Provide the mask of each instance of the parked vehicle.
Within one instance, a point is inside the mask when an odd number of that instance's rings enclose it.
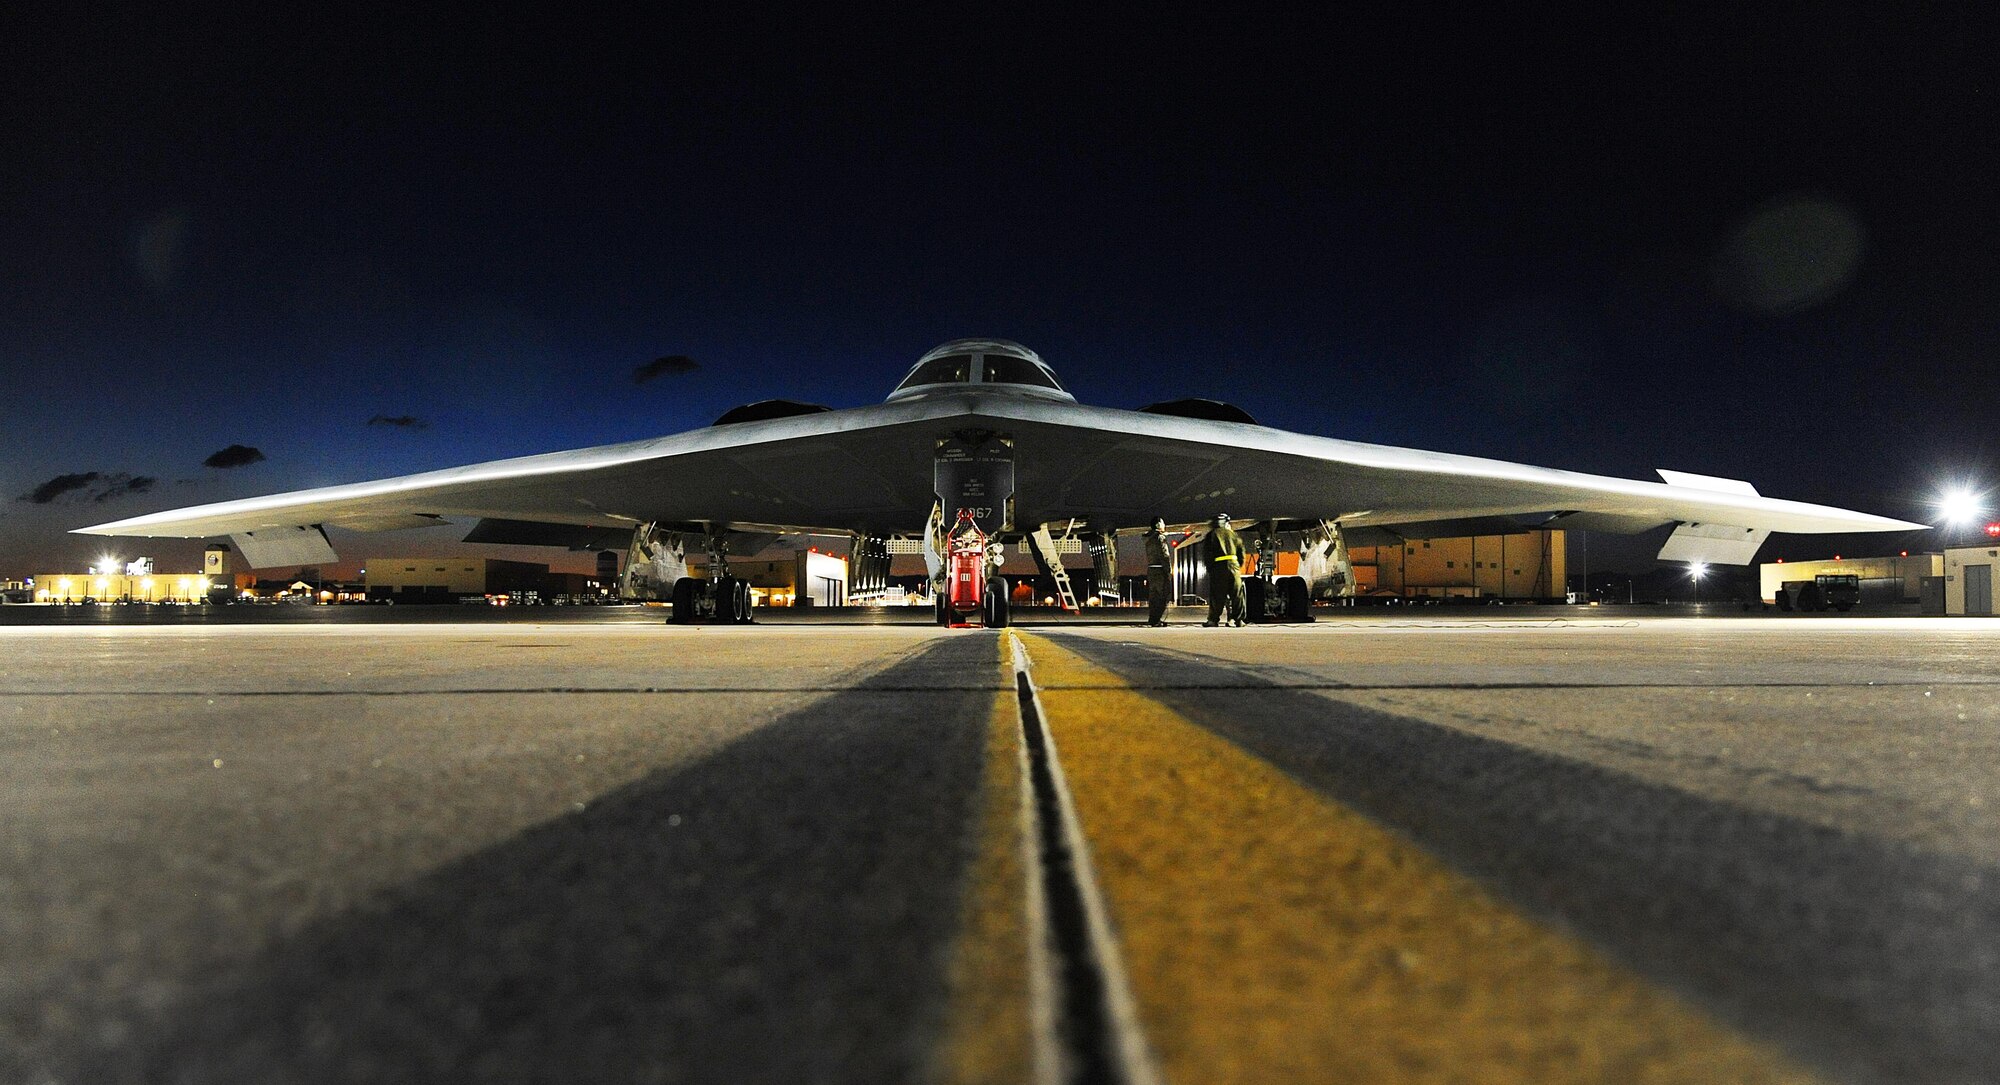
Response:
[[[1784,582],[1777,590],[1775,600],[1781,610],[1796,610],[1804,612],[1819,612],[1829,609],[1841,612],[1849,611],[1860,599],[1860,577],[1856,574],[1821,574],[1810,580]]]

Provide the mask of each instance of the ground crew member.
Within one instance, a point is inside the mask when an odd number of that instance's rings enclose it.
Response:
[[[1149,626],[1165,626],[1164,614],[1174,592],[1173,576],[1174,550],[1166,535],[1166,525],[1163,518],[1156,517],[1144,538],[1147,562]]]
[[[1210,611],[1205,626],[1218,627],[1226,606],[1231,624],[1238,627],[1243,626],[1247,603],[1241,577],[1245,549],[1242,539],[1230,526],[1229,516],[1219,513],[1212,519],[1210,531],[1203,543],[1204,556],[1208,562]]]

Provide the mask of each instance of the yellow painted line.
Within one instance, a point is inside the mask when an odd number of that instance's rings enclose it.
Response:
[[[1025,861],[1024,817],[1027,782],[1019,717],[1012,685],[1012,642],[1002,636],[996,661],[1007,689],[996,693],[988,722],[975,858],[966,882],[958,937],[951,962],[949,1007],[944,1042],[940,1045],[930,1079],[954,1085],[1011,1085],[1048,1078],[1034,1069],[1038,1053],[1045,1063],[1054,1053],[1036,1048],[1053,1042],[1052,1027],[1032,1028],[1037,1011],[1046,1013],[1046,992],[1035,989],[1044,977],[1042,940],[1030,908],[1040,908],[1040,885]]]
[[[1041,637],[1022,634],[1146,1030],[1166,1080],[1183,1083],[1314,1082],[1759,1083],[1817,1080],[1776,1052],[1738,1035],[1579,940],[1529,917],[1403,839],[1134,690],[1111,673]]]

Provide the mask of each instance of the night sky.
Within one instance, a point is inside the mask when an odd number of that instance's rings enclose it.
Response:
[[[1228,399],[1279,428],[1635,477],[1666,467],[1750,480],[1765,493],[1925,521],[1940,481],[1997,479],[1990,420],[2000,380],[2000,124],[1991,26],[1840,21],[1827,10],[1758,22],[1667,14],[1579,23],[1468,25],[1454,17],[1401,23],[878,22],[526,23],[394,13],[254,24],[181,15],[12,19],[0,47],[5,153],[0,159],[0,576],[79,566],[107,547],[66,529],[164,508],[683,431],[745,401],[780,396],[845,407],[879,401],[926,348],[960,335],[1009,337],[1039,350],[1082,401],[1122,407],[1191,395]],[[436,548],[462,529],[350,540],[343,557]],[[1778,536],[1764,556],[1816,557],[1856,541]],[[172,564],[200,546],[116,542]],[[588,557],[478,549],[583,568]],[[1877,553],[1929,540],[1885,536],[1863,545]],[[1592,536],[1593,565],[1620,552]]]

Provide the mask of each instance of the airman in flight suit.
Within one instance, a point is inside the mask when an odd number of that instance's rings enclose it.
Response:
[[[1231,625],[1240,627],[1244,624],[1247,602],[1241,576],[1246,552],[1242,539],[1230,526],[1229,516],[1218,513],[1212,520],[1210,531],[1203,543],[1203,554],[1208,563],[1210,612],[1204,626],[1215,627],[1219,625],[1226,607]]]
[[[1149,626],[1165,626],[1164,613],[1172,598],[1174,587],[1173,580],[1174,548],[1167,538],[1165,519],[1156,517],[1144,538],[1147,562]]]

